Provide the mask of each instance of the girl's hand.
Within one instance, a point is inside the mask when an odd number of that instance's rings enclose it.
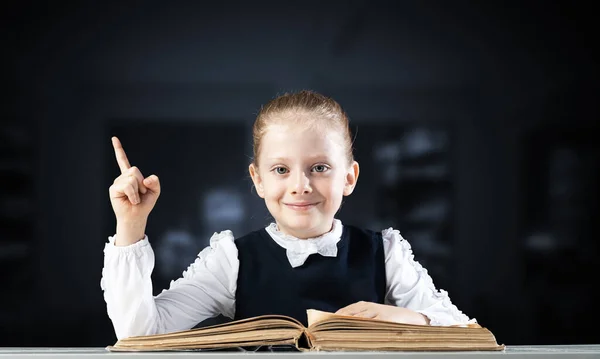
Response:
[[[117,220],[117,228],[115,245],[128,245],[136,242],[144,237],[146,221],[160,194],[160,185],[158,177],[154,175],[145,178],[137,167],[132,167],[118,138],[113,136],[112,141],[117,162],[121,171],[121,175],[115,179],[113,184],[109,189],[111,204]]]
[[[424,315],[406,308],[368,302],[361,301],[347,306],[338,310],[335,314],[382,320],[400,323],[424,325],[429,325],[430,322],[428,318]]]

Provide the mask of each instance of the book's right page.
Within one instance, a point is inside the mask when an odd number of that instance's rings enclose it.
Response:
[[[307,312],[307,319],[308,325],[309,327],[313,325],[315,323],[335,317],[344,317],[330,312],[326,312],[313,309],[308,309]]]
[[[489,330],[478,325],[472,326],[432,326],[405,324],[350,316],[342,316],[331,313],[314,310],[307,310],[308,325],[307,334],[313,350],[335,351],[339,350],[398,351],[462,351],[503,350],[505,345],[498,345],[494,336]]]

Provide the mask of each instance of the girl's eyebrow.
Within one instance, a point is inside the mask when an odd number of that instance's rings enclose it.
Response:
[[[324,154],[320,154],[318,155],[308,156],[308,159],[312,161],[322,160],[326,161],[330,161],[330,157],[328,155]],[[285,162],[290,160],[290,158],[286,157],[267,157],[266,161],[275,162]]]

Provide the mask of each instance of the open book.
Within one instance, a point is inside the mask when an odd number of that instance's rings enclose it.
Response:
[[[499,345],[491,332],[477,324],[469,324],[465,326],[431,326],[403,324],[371,319],[337,315],[312,309],[307,311],[309,327],[305,327],[298,321],[289,317],[277,315],[266,315],[207,327],[164,334],[132,337],[119,340],[112,346],[106,348],[111,351],[171,351],[237,348],[260,346],[282,346],[287,345],[301,351],[496,351],[505,349],[505,345]]]

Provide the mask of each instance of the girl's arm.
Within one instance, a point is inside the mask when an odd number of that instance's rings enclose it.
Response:
[[[387,284],[386,302],[393,305],[410,309],[424,315],[428,318],[431,325],[448,325],[465,324],[477,322],[460,311],[451,301],[446,290],[437,290],[431,278],[425,269],[415,259],[410,244],[402,237],[398,230],[390,229],[382,231],[384,243],[385,260]]]
[[[153,296],[151,276],[154,265],[154,253],[147,238],[128,246],[114,246],[114,237],[110,237],[104,249],[104,267],[102,273],[101,285],[107,305],[108,314],[111,319],[118,339],[133,336],[165,333],[192,328],[201,321],[221,314],[233,318],[235,305],[235,295],[239,265],[233,234],[229,230],[213,235],[210,241],[210,246],[200,252],[197,259],[188,268],[178,280],[172,281],[169,290],[163,290],[158,296]]]

